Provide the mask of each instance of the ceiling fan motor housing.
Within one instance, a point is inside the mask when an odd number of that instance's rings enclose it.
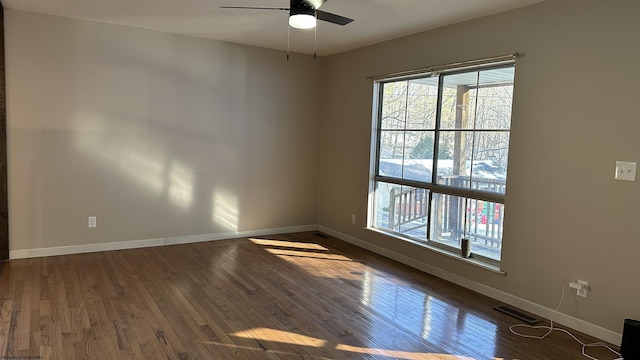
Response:
[[[292,1],[290,9],[290,16],[297,15],[308,15],[315,16],[315,12],[316,8],[311,4],[305,1],[301,1],[297,2]]]

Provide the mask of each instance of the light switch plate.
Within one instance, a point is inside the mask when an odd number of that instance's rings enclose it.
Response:
[[[616,167],[615,178],[616,180],[631,181],[636,181],[636,172],[637,164],[636,162],[620,161],[616,161]]]

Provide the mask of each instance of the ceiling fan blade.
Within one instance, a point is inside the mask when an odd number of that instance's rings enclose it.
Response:
[[[346,25],[354,21],[354,19],[352,19],[331,13],[325,12],[320,10],[316,10],[316,15],[317,19],[336,24],[341,25]]]
[[[260,10],[277,10],[286,11],[290,10],[289,8],[273,7],[259,7],[239,6],[221,6],[218,8],[233,9],[241,9]]]

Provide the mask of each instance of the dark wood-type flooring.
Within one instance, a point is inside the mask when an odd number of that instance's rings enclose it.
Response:
[[[0,263],[0,359],[363,359],[583,359],[580,346],[565,335],[556,332],[544,340],[523,339],[510,334],[508,327],[519,321],[493,309],[499,302],[335,239],[310,232],[140,249],[18,260]],[[589,352],[600,359],[612,359],[616,356],[599,348]],[[575,332],[585,343],[598,341]]]

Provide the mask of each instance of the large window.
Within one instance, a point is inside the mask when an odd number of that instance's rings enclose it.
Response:
[[[502,63],[479,67],[376,80],[376,105],[375,148],[372,184],[373,193],[369,225],[398,237],[420,242],[459,254],[461,239],[466,237],[471,241],[472,257],[490,263],[499,264],[501,254],[510,128],[514,73],[514,62]]]

